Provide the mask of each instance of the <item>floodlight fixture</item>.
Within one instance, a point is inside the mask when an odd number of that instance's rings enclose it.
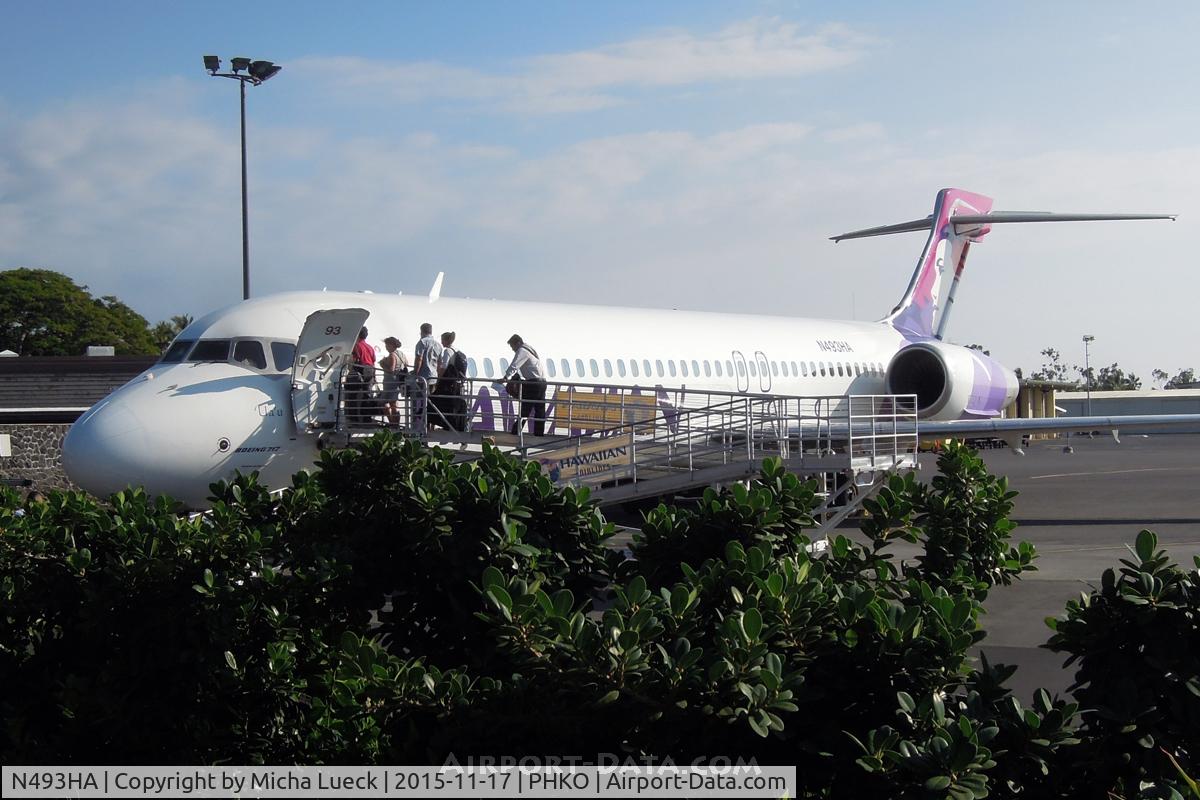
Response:
[[[247,83],[257,86],[269,79],[280,71],[281,67],[270,61],[238,57],[230,59],[232,72],[220,72],[220,60],[217,56],[205,55],[204,60],[205,68],[211,76],[235,79],[239,82],[241,115],[242,236],[243,250],[243,299],[250,299],[249,276],[248,211],[247,189],[245,92]]]
[[[256,60],[251,63],[249,67],[249,73],[259,85],[269,79],[279,72],[282,68],[272,62],[263,60]]]

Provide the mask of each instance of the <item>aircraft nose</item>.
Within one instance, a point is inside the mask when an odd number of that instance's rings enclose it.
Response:
[[[106,497],[129,486],[139,486],[145,483],[144,467],[147,442],[144,427],[137,415],[126,403],[115,402],[111,399],[86,412],[69,430],[62,444],[63,465],[67,475],[74,484],[99,497]]]

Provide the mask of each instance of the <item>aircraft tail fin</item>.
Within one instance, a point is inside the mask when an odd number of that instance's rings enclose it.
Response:
[[[860,230],[831,237],[836,243],[844,240],[908,232],[928,231],[928,238],[908,287],[899,303],[882,321],[890,324],[909,339],[942,338],[948,323],[950,312],[971,244],[979,241],[990,232],[992,224],[1027,222],[1175,219],[1175,214],[1059,214],[1047,212],[991,212],[992,198],[960,189],[947,188],[939,191],[932,214],[922,219]],[[946,270],[952,268],[952,281],[943,301]]]
[[[930,234],[902,299],[884,320],[908,337],[925,338],[941,335],[948,317],[949,306],[965,265],[971,242],[981,240],[990,230],[990,224],[982,223],[960,233],[959,226],[949,223],[950,218],[958,214],[982,216],[991,211],[992,198],[962,190],[948,188],[938,192],[932,215],[921,221]],[[944,311],[939,315],[947,268],[953,270],[954,282]]]

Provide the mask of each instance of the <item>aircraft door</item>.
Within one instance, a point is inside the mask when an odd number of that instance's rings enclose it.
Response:
[[[732,357],[736,379],[737,391],[746,393],[749,389],[749,374],[745,357],[739,350],[733,350]]]
[[[360,308],[319,310],[307,317],[297,345],[292,378],[292,405],[298,433],[312,433],[335,426],[338,406],[338,382],[343,364],[348,362],[359,333],[370,312]]]
[[[772,377],[769,360],[762,351],[756,351],[754,355],[758,366],[760,390],[765,393],[770,391],[772,387]]]

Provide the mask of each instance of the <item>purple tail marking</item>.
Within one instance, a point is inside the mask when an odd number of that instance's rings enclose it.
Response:
[[[889,322],[909,340],[932,337],[935,329],[934,320],[938,310],[943,273],[948,265],[960,274],[965,263],[966,245],[971,241],[978,241],[991,229],[987,224],[967,236],[955,234],[949,219],[956,213],[982,214],[990,212],[993,200],[988,197],[958,189],[947,188],[940,191],[935,202],[930,234],[904,298],[884,321]]]

